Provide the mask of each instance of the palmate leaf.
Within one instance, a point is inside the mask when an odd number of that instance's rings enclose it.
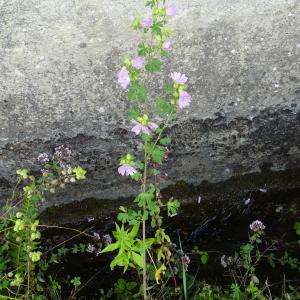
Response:
[[[143,87],[136,83],[132,83],[132,84],[129,90],[128,95],[128,99],[131,101],[136,101],[140,100],[143,101],[147,99],[148,95],[148,90],[144,87]]]
[[[171,139],[167,137],[160,139],[160,144],[165,146],[171,143]]]
[[[156,104],[156,110],[161,117],[164,117],[166,114],[170,114],[172,111],[172,107],[166,102],[164,98],[160,97],[158,97],[155,102]]]
[[[161,70],[161,61],[159,59],[155,58],[151,60],[145,67],[147,71],[151,73],[158,72]]]
[[[154,149],[152,149],[151,153],[151,157],[153,161],[159,164],[163,164],[162,163],[164,156],[164,148],[160,146],[156,146]]]
[[[156,22],[158,23],[154,23],[152,26],[152,33],[156,34],[162,37],[162,26],[163,26],[162,22]]]
[[[177,211],[180,206],[180,202],[177,200],[172,198],[168,201],[167,206],[168,216],[173,216],[177,214]]]
[[[136,106],[133,106],[129,109],[128,114],[129,119],[135,119],[135,120],[139,117],[141,113],[140,109]]]

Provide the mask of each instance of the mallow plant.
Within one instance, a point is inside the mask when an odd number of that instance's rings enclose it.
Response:
[[[117,251],[110,265],[112,269],[116,266],[124,267],[124,272],[129,268],[135,268],[143,279],[143,298],[147,300],[147,279],[151,279],[146,271],[155,268],[154,276],[158,285],[161,281],[163,274],[168,271],[172,272],[172,256],[169,247],[171,241],[163,226],[162,211],[166,210],[169,217],[175,216],[179,207],[179,201],[172,198],[163,203],[159,187],[159,183],[162,176],[160,168],[164,161],[168,158],[170,139],[165,132],[169,124],[176,119],[178,110],[182,110],[189,106],[191,101],[191,96],[187,91],[188,77],[179,70],[175,70],[169,74],[164,87],[154,97],[154,91],[149,90],[155,76],[160,79],[160,73],[162,69],[162,63],[165,58],[169,57],[174,46],[171,39],[173,31],[167,25],[169,19],[175,16],[177,12],[176,6],[163,0],[148,0],[145,5],[149,10],[149,15],[135,17],[132,25],[135,30],[140,33],[141,39],[137,46],[137,52],[135,56],[126,58],[123,65],[117,74],[117,82],[127,96],[130,106],[128,117],[132,135],[137,137],[140,142],[137,153],[125,153],[120,159],[118,173],[140,183],[140,192],[134,200],[137,208],[133,209],[121,207],[118,216],[119,223],[113,233],[115,241],[104,249],[101,253]],[[147,234],[149,229],[152,234]]]

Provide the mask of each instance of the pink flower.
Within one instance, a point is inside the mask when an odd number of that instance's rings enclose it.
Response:
[[[171,73],[171,77],[175,83],[180,84],[185,84],[188,78],[184,75],[186,74],[182,74],[178,72],[173,72],[175,73]]]
[[[126,176],[131,176],[135,174],[136,172],[136,170],[133,166],[126,164],[121,166],[118,169],[118,173],[123,176],[125,175]]]
[[[143,125],[135,120],[131,120],[131,121],[135,126],[130,130],[133,132],[137,135],[139,135],[141,133],[145,134],[149,134],[151,132],[149,131],[155,132],[158,127],[158,125],[152,122],[148,123],[148,125],[147,126]]]
[[[133,132],[137,135],[139,135],[141,132],[145,134],[149,134],[150,132],[149,128],[145,126],[134,120],[131,120],[131,121],[135,126],[130,130]]]
[[[184,91],[180,92],[180,94],[178,103],[178,107],[181,109],[186,107],[189,106],[189,105],[191,101],[191,96],[185,91]]]
[[[151,17],[148,17],[144,18],[141,22],[141,24],[142,28],[147,29],[149,29],[152,25],[153,21]]]
[[[176,15],[177,11],[175,4],[171,3],[170,3],[166,5],[166,12],[167,16],[168,16],[172,17]]]
[[[158,127],[158,125],[152,122],[151,121],[148,125],[148,128],[153,132],[155,132]]]
[[[143,68],[145,63],[145,59],[142,57],[137,57],[133,59],[132,62],[134,68],[139,70]]]
[[[171,49],[171,42],[169,41],[165,41],[163,44],[163,49],[167,51],[170,51]]]
[[[122,70],[118,72],[118,82],[124,90],[125,89],[130,85],[130,79],[128,71],[126,69],[122,69]]]

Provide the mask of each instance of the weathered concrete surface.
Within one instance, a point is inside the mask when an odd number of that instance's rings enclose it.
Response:
[[[13,174],[18,167],[37,169],[35,158],[40,151],[52,152],[55,145],[66,144],[74,150],[76,160],[88,170],[89,180],[66,190],[51,200],[48,205],[91,197],[111,199],[133,195],[136,189],[128,184],[126,180],[115,175],[119,156],[131,147],[137,147],[125,120],[127,105],[125,96],[117,85],[115,75],[125,55],[134,51],[134,45],[138,38],[135,32],[130,29],[131,18],[142,9],[142,1],[76,0],[22,0],[0,1],[0,171],[0,190],[2,195],[7,195],[14,179]],[[180,13],[172,21],[175,31],[173,57],[166,62],[164,72],[166,76],[172,71],[181,71],[189,76],[189,90],[193,96],[192,106],[182,113],[170,133],[174,140],[172,148],[173,154],[166,167],[169,178],[165,185],[181,180],[198,185],[203,180],[214,182],[222,181],[234,175],[255,172],[266,164],[275,170],[294,168],[300,165],[300,0],[188,0],[177,2]],[[158,86],[162,80],[157,79]]]

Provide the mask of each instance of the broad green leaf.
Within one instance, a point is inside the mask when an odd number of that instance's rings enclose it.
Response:
[[[137,252],[131,252],[132,256],[132,259],[136,265],[137,265],[141,268],[143,268],[143,259],[141,255],[136,253]]]
[[[134,239],[138,233],[140,225],[140,223],[136,223],[133,227],[130,233],[129,232],[129,237],[132,239]]]
[[[101,253],[105,253],[114,251],[119,248],[119,243],[117,242],[115,243],[113,243],[105,247],[101,252]]]

